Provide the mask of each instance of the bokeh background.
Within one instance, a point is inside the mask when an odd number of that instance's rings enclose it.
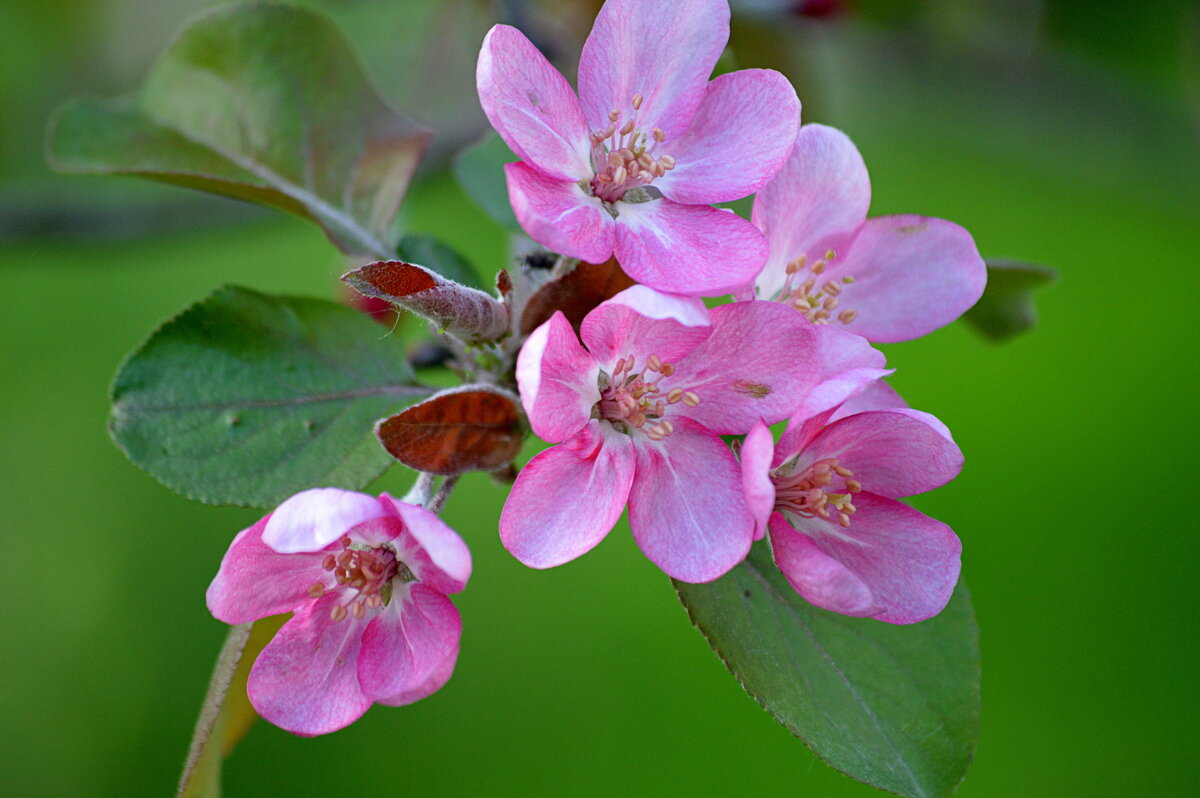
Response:
[[[806,120],[839,125],[859,144],[873,176],[873,213],[912,212],[948,217],[971,229],[983,253],[1054,266],[1062,278],[1039,296],[1039,328],[1005,345],[988,344],[960,322],[919,341],[887,347],[897,387],[914,405],[943,417],[968,455],[962,478],[914,503],[957,530],[982,632],[984,716],[977,757],[960,796],[1197,795],[1200,527],[1196,520],[1200,227],[1200,11],[1184,0],[863,0],[800,2],[735,1],[733,63],[784,69],[800,90]],[[129,464],[106,437],[107,385],[120,360],[162,320],[225,282],[273,292],[334,296],[342,261],[314,227],[270,211],[129,180],[51,176],[40,158],[45,119],[68,94],[128,92],[200,0],[0,0],[0,344],[0,504],[6,597],[0,604],[0,793],[16,796],[160,796],[173,790],[224,627],[208,616],[202,596],[232,535],[258,517],[254,510],[200,506],[172,493]],[[229,795],[485,795],[732,794],[848,796],[877,794],[825,767],[739,689],[687,620],[665,578],[637,553],[624,524],[591,555],[548,573],[525,570],[500,547],[495,525],[505,492],[481,474],[465,478],[445,514],[473,546],[477,571],[458,603],[466,625],[457,675],[437,696],[402,710],[375,709],[350,729],[316,740],[299,739],[259,722],[226,765]],[[446,155],[483,131],[472,88],[474,56],[482,33],[497,19],[519,22],[569,70],[595,3],[324,0],[355,44],[384,96],[437,131],[437,147],[403,210],[406,229],[446,236],[487,273],[507,263],[506,235],[472,206],[444,171]],[[376,488],[403,492],[408,477],[396,467]]]

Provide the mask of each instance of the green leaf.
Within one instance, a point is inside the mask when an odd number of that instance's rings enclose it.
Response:
[[[436,237],[428,235],[406,235],[398,245],[398,259],[426,267],[451,280],[481,290],[487,290],[482,282],[476,269],[463,255]]]
[[[821,759],[850,777],[908,797],[945,796],[951,794],[963,778],[973,756],[979,723],[979,659],[976,624],[967,592],[961,582],[946,609],[938,617],[910,626],[896,626],[869,619],[846,617],[815,608],[798,595],[775,566],[766,540],[755,544],[747,560],[719,580],[706,584],[673,583],[690,617],[743,688],[788,729],[801,738]]]
[[[994,341],[1004,341],[1035,327],[1037,317],[1033,299],[1035,289],[1054,283],[1057,278],[1057,272],[1045,267],[1009,261],[987,260],[988,280],[984,294],[976,304],[964,314],[964,318],[982,335]]]
[[[520,160],[497,134],[492,131],[474,144],[460,152],[452,165],[455,177],[466,193],[490,216],[504,227],[515,230],[520,228],[510,204],[503,165]]]
[[[251,3],[221,9],[196,19],[163,54],[136,97],[113,101],[78,99],[66,103],[51,122],[47,155],[52,167],[64,172],[135,175],[274,206],[317,222],[335,245],[352,256],[394,257],[393,219],[424,149],[426,134],[388,107],[374,91],[341,33],[327,18],[309,10],[283,5]]]
[[[393,462],[372,435],[376,421],[433,392],[415,383],[401,342],[382,334],[378,325],[358,311],[324,300],[269,296],[241,288],[226,286],[166,323],[122,365],[113,384],[110,426],[115,441],[134,463],[174,490],[200,501],[271,508],[295,492],[320,485],[361,489]]]

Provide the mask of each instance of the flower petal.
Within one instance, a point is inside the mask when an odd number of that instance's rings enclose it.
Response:
[[[578,99],[567,81],[520,31],[507,25],[495,25],[484,39],[477,65],[476,81],[481,105],[491,124],[517,156],[547,176],[574,181],[591,177],[588,131]]]
[[[613,254],[616,238],[614,222],[598,198],[585,193],[577,182],[545,175],[524,163],[506,164],[505,169],[510,202],[518,221],[527,234],[537,242],[556,252],[592,263],[603,263]]]
[[[661,293],[642,285],[635,285],[621,292],[591,311],[582,323],[580,332],[589,352],[607,369],[611,370],[618,359],[633,355],[643,366],[650,354],[655,354],[664,362],[673,363],[683,358],[712,333],[712,324],[709,311],[699,299]]]
[[[752,301],[721,305],[711,310],[714,325],[712,334],[680,363],[671,382],[664,381],[664,387],[680,387],[698,394],[700,405],[680,412],[722,435],[746,433],[760,418],[769,424],[788,417],[819,379],[821,368],[817,355],[815,327],[800,314],[780,303]]]
[[[634,538],[647,557],[671,577],[693,583],[712,581],[727,572],[746,556],[754,536],[755,523],[742,492],[742,479],[737,461],[719,436],[689,419],[681,418],[665,441],[637,446],[637,472],[629,498],[629,519]]]
[[[822,552],[811,538],[792,527],[781,513],[774,513],[770,520],[770,534],[773,552],[776,563],[793,588],[810,603],[830,611],[857,617],[870,616],[877,608],[871,589],[848,568],[836,559]]]
[[[943,425],[934,418],[934,425],[903,410],[860,413],[832,423],[819,432],[806,447],[799,466],[823,458],[836,458],[841,466],[854,472],[854,477],[869,492],[893,498],[924,493],[949,482],[962,470],[963,456],[958,446],[948,437]]]
[[[335,623],[330,618],[330,608],[340,599],[336,593],[328,593],[288,620],[259,655],[248,676],[247,691],[252,705],[263,718],[287,731],[306,736],[328,733],[347,726],[361,716],[372,703],[360,690],[356,665],[365,624],[350,618]]]
[[[748,69],[719,76],[710,83],[687,131],[679,138],[659,148],[662,154],[669,154],[675,159],[676,167],[652,183],[669,199],[685,204],[709,204],[736,200],[760,190],[783,166],[795,143],[800,124],[800,103],[792,86],[784,76],[772,70]]]
[[[364,694],[373,700],[397,696],[402,693],[413,691],[425,684],[445,663],[447,657],[456,656],[461,635],[461,620],[457,609],[447,597],[424,583],[415,582],[395,591],[391,604],[370,621],[362,635],[362,647],[357,666],[358,679]]]
[[[871,192],[867,169],[858,151],[845,133],[823,125],[809,124],[801,128],[790,156],[778,174],[756,195],[751,219],[768,237],[771,255],[757,282],[760,298],[771,298],[784,284],[786,264],[804,254],[813,263],[831,248],[840,254],[866,218]]]
[[[263,543],[261,537],[269,516],[238,534],[223,558],[218,572],[207,590],[206,599],[209,610],[218,620],[230,624],[246,623],[262,618],[291,611],[309,601],[307,591],[315,582],[333,584],[320,564],[324,553],[280,554]]]
[[[615,246],[617,261],[631,278],[661,291],[689,296],[715,296],[732,292],[752,280],[765,262],[768,254],[768,244],[757,228],[732,212],[703,205],[682,205],[666,198],[639,203],[619,202]]]
[[[400,558],[422,583],[429,585],[442,594],[457,593],[465,587],[472,570],[471,553],[462,538],[436,515],[425,508],[399,501],[385,493],[381,498],[389,502],[403,522],[403,531],[394,544]]]
[[[774,448],[774,439],[768,426],[760,420],[746,436],[740,450],[740,459],[743,489],[748,507],[755,520],[755,541],[765,535],[769,518],[775,503],[775,489],[768,473],[771,467]]]
[[[279,553],[316,552],[333,542],[360,523],[385,516],[385,511],[376,498],[366,494],[334,488],[315,488],[298,493],[284,501],[269,517],[262,535],[262,542]]]
[[[729,38],[729,10],[727,0],[658,0],[651,6],[638,0],[609,0],[602,7],[583,48],[578,71],[579,96],[589,125],[596,130],[608,124],[610,110],[618,109],[626,121],[632,116],[631,100],[637,93],[644,98],[636,119],[643,132],[660,127],[668,140],[683,133],[702,99],[708,79]]]
[[[877,410],[904,409],[908,407],[904,399],[885,380],[877,380],[867,386],[860,392],[852,396],[836,409],[829,419],[828,423],[857,413]]]
[[[601,399],[597,383],[599,368],[595,358],[583,349],[571,325],[562,312],[558,310],[549,320],[541,325],[527,338],[517,357],[516,374],[521,400],[534,432],[542,439],[553,442],[563,441],[575,434],[588,422],[592,407]]]
[[[616,432],[607,424],[594,421],[571,440],[539,453],[520,472],[504,505],[499,524],[501,539],[507,549],[524,564],[536,568],[553,567],[581,556],[602,540],[617,522],[626,503],[634,473],[634,456],[629,437]]]
[[[411,688],[391,696],[376,698],[375,703],[391,706],[404,706],[426,697],[440,690],[448,681],[454,672],[458,655],[457,645],[430,674],[425,681]]]
[[[917,338],[951,322],[972,306],[982,294],[986,280],[986,267],[969,233],[954,223],[935,218],[909,215],[875,217],[865,223],[843,257],[839,257],[827,275],[832,279],[851,274],[855,283],[844,287],[839,307],[857,310],[857,318],[851,323],[850,330],[872,341],[889,343]]]
[[[818,519],[802,519],[801,530],[809,534],[822,552],[854,573],[870,590],[875,606],[870,616],[894,624],[914,623],[936,615],[948,602],[959,576],[961,543],[950,527],[898,501],[863,492],[854,497],[856,511],[848,528]]]

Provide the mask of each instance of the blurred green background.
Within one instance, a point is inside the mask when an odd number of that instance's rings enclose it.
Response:
[[[1058,268],[1061,281],[1039,297],[1039,328],[1003,346],[986,343],[960,322],[919,341],[887,347],[897,387],[911,403],[946,420],[968,456],[959,480],[914,503],[957,530],[982,632],[984,717],[978,755],[960,796],[1200,795],[1194,748],[1198,735],[1200,534],[1188,487],[1197,472],[1197,305],[1200,282],[1200,13],[1192,3],[1061,0],[862,0],[831,16],[789,13],[790,2],[738,2],[732,49],[737,65],[786,69],[805,103],[805,119],[839,125],[856,140],[873,174],[873,213],[912,212],[948,217],[970,229],[984,253]],[[231,537],[260,513],[198,505],[173,494],[128,463],[106,437],[107,385],[117,365],[163,319],[227,281],[270,292],[335,295],[341,259],[318,232],[297,219],[159,186],[48,175],[39,152],[47,114],[68,94],[128,92],[199,0],[3,0],[0,4],[0,286],[9,308],[0,318],[0,494],[11,591],[1,606],[0,791],[12,796],[160,796],[173,790],[224,627],[208,616],[202,595]],[[307,741],[258,723],[226,765],[227,795],[734,794],[846,796],[878,794],[829,770],[743,693],[687,621],[665,578],[637,553],[624,525],[585,559],[545,573],[524,569],[500,547],[495,525],[505,492],[476,474],[453,496],[445,515],[472,545],[477,570],[458,602],[466,627],[457,674],[440,694],[405,709],[374,709],[347,731]],[[407,229],[446,236],[487,272],[506,264],[506,238],[444,175],[444,154],[483,130],[472,94],[473,52],[492,21],[515,16],[568,60],[595,9],[586,3],[322,1],[345,27],[385,96],[438,131],[440,147],[403,209]],[[397,467],[376,488],[404,492],[408,477]]]

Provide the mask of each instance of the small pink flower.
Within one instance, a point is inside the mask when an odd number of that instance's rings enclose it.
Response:
[[[741,492],[739,465],[720,435],[746,433],[760,417],[777,421],[787,417],[821,377],[814,327],[793,311],[772,302],[741,302],[708,309],[698,300],[663,294],[635,285],[593,310],[581,323],[583,347],[561,311],[532,333],[518,356],[517,375],[522,401],[535,434],[557,444],[534,457],[519,474],[500,519],[500,534],[507,549],[528,566],[546,568],[570,561],[594,547],[616,523],[628,501],[631,532],[643,552],[669,575],[691,583],[717,579],[747,555],[755,524]]]
[[[614,254],[629,277],[659,290],[692,296],[724,294],[751,281],[768,256],[766,242],[752,224],[711,204],[742,198],[761,188],[783,164],[794,143],[801,108],[794,91],[782,74],[769,70],[743,70],[707,80],[729,37],[729,9],[726,0],[608,0],[600,11],[580,57],[579,97],[525,36],[512,27],[497,25],[485,37],[476,71],[479,97],[490,122],[522,161],[506,166],[510,200],[520,224],[533,239],[557,252],[589,262],[603,262]]]
[[[914,623],[938,614],[949,599],[959,575],[961,543],[950,528],[895,499],[925,492],[954,479],[964,461],[948,430],[935,417],[910,409],[881,381],[835,411],[828,411],[807,419],[794,419],[775,447],[767,425],[760,423],[747,435],[741,450],[744,486],[759,535],[768,527],[776,563],[795,590],[816,606],[846,615],[871,617],[895,624]]]
[[[842,326],[876,343],[914,339],[953,321],[977,301],[986,283],[986,268],[968,231],[950,222],[925,216],[901,215],[867,218],[871,189],[865,164],[849,137],[835,129],[812,123],[801,128],[795,147],[783,168],[756,196],[751,217],[770,242],[770,256],[755,283],[757,298],[788,303],[816,322]]]
[[[247,688],[251,703],[263,718],[289,731],[307,736],[336,731],[357,719],[374,703],[396,706],[411,703],[440,689],[453,673],[462,629],[458,611],[446,595],[463,590],[472,568],[469,551],[459,536],[428,510],[395,500],[386,494],[375,497],[330,487],[300,492],[235,538],[206,594],[209,609],[221,622],[239,624],[286,612],[294,613],[252,665]]]

